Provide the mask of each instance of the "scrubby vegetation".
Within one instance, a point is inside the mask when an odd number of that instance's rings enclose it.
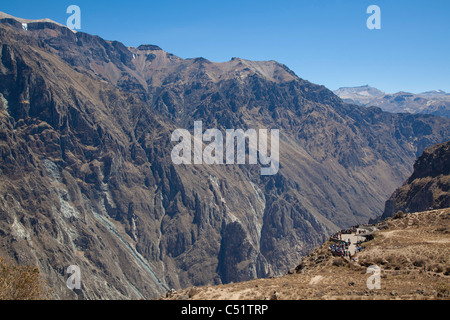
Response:
[[[0,300],[42,300],[51,298],[51,291],[47,286],[44,280],[42,279],[38,268],[33,266],[19,266],[1,257],[0,258]]]

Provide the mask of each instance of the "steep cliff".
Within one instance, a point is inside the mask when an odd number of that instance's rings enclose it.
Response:
[[[418,212],[433,209],[441,209],[450,207],[450,141],[427,148],[414,164],[414,172],[400,188],[396,190],[386,204],[382,219],[390,217],[399,211],[408,212]]]

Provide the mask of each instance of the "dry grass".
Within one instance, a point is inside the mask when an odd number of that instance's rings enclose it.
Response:
[[[450,299],[450,208],[419,213],[406,214],[402,217],[388,220],[384,223],[386,227],[375,234],[374,240],[365,243],[365,249],[356,255],[356,262],[340,257],[333,257],[327,250],[329,243],[326,243],[312,252],[302,260],[301,267],[296,272],[284,276],[266,279],[257,279],[245,282],[224,285],[195,288],[194,296],[186,293],[193,289],[182,290],[168,298],[173,299],[193,299],[206,300],[222,299],[251,300],[270,299],[275,293],[278,299],[289,300],[320,299],[337,300],[428,299]],[[368,290],[366,282],[370,275],[366,271],[369,265],[378,265],[381,269],[381,289]]]
[[[17,266],[11,262],[7,262],[4,258],[0,257],[0,300],[39,300],[50,299],[51,295],[51,291],[46,284],[41,278],[38,268],[31,266]]]

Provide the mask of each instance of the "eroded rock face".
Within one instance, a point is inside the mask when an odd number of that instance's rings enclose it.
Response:
[[[409,174],[414,158],[427,146],[449,139],[449,120],[430,116],[389,114],[377,109],[347,105],[327,89],[299,78],[285,66],[273,61],[257,62],[235,58],[226,63],[214,63],[204,59],[181,59],[152,45],[133,48],[49,23],[29,24],[27,30],[9,21],[0,23],[0,176],[0,253],[18,262],[38,265],[58,298],[155,298],[168,289],[245,280],[283,273],[298,262],[301,256],[325,240],[332,230],[363,222],[382,213],[384,201]],[[259,165],[173,165],[170,154],[174,144],[169,137],[176,128],[192,129],[196,120],[201,120],[206,128],[229,129],[266,128],[280,129],[280,171],[274,176],[261,176]],[[82,289],[74,292],[66,288],[68,265],[78,265],[82,273]]]
[[[435,145],[426,149],[420,157],[416,161],[414,165],[414,171],[404,184],[403,186],[396,190],[386,204],[382,219],[392,216],[399,211],[408,212],[419,212],[431,209],[441,209],[450,207],[450,140],[444,143]]]

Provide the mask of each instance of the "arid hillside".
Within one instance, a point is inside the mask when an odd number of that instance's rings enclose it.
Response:
[[[163,299],[253,299],[257,300],[264,299],[296,300],[313,299],[339,300],[410,299],[449,299],[450,293],[450,208],[410,214],[388,219],[376,226],[380,229],[375,232],[373,240],[363,243],[364,249],[354,256],[355,261],[341,257],[333,256],[328,249],[331,244],[330,240],[306,256],[295,270],[291,270],[284,276],[225,285],[191,288],[171,294],[167,294]],[[367,273],[367,268],[375,264],[381,268],[380,289],[368,290],[367,281],[373,274]]]

